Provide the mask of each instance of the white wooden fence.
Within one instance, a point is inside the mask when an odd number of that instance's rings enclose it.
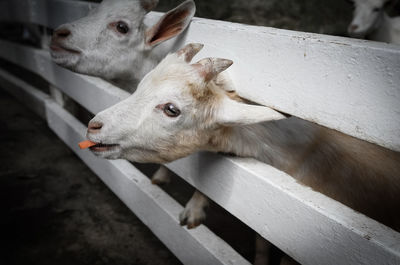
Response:
[[[229,70],[240,95],[254,101],[375,143],[400,152],[400,47],[392,45],[337,37],[252,26],[195,18],[185,36],[185,42],[200,42],[206,45],[196,58],[215,56],[232,59],[235,63]],[[209,153],[199,153],[166,165],[173,171],[242,221],[302,264],[400,264],[400,234],[385,226],[325,196],[297,183],[289,176],[266,164],[250,159],[233,158]],[[249,263],[228,245],[203,225],[193,231],[179,226],[177,218],[182,207],[157,186],[151,185],[149,179],[128,162],[123,160],[109,161],[97,158],[88,151],[78,150],[77,143],[84,138],[86,127],[59,105],[49,96],[0,68],[1,87],[26,103],[47,121],[49,126],[110,188],[157,236],[184,264],[245,264]],[[0,40],[0,58],[16,64],[41,76],[54,86],[94,113],[112,105],[126,97],[128,93],[98,79],[72,73],[53,64],[47,51]],[[75,1],[57,0],[1,0],[0,5],[0,20],[14,21],[37,24],[51,28],[85,15],[95,4]],[[162,14],[151,12],[146,20],[155,21]]]

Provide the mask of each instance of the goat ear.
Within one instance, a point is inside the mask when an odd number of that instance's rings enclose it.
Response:
[[[175,8],[166,13],[159,21],[146,32],[145,40],[147,45],[153,47],[160,43],[178,35],[183,32],[185,28],[189,25],[190,21],[194,14],[196,9],[195,5],[193,0],[189,0],[184,2]]]
[[[238,102],[228,98],[229,97],[224,97],[217,112],[216,117],[216,123],[227,126],[248,125],[267,121],[285,119],[286,117],[282,114],[270,108],[264,106],[254,105],[247,104]]]
[[[216,77],[219,73],[225,70],[233,64],[233,61],[227,59],[215,58],[205,58],[196,63],[191,65],[197,70],[201,77],[203,77],[206,82],[210,81],[211,80]]]
[[[192,43],[188,44],[176,52],[177,56],[186,62],[189,63],[192,59],[204,46],[203,44],[197,43]]]
[[[154,9],[157,5],[159,1],[157,0],[140,0],[140,3],[143,8],[148,12]]]

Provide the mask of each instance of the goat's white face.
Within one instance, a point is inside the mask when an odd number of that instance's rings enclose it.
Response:
[[[97,8],[93,10],[85,17],[74,22],[62,25],[55,30],[50,48],[53,59],[56,63],[73,71],[96,76],[111,80],[133,78],[135,66],[146,74],[154,65],[146,65],[144,58],[151,58],[150,51],[158,44],[181,33],[189,23],[195,11],[195,6],[192,0],[185,2],[162,17],[159,22],[150,29],[146,29],[143,21],[146,14],[157,4],[158,0],[104,0]],[[141,78],[139,73],[135,78]]]
[[[384,5],[389,0],[353,0],[355,7],[353,17],[353,19],[348,28],[348,33],[353,37],[363,38],[374,30],[378,27],[382,18],[384,10]]]
[[[96,115],[89,124],[87,139],[104,144],[118,144],[109,148],[103,146],[91,148],[95,153],[105,158],[124,158],[132,161],[143,162],[166,162],[188,154],[182,151],[183,141],[190,141],[190,145],[199,147],[201,140],[196,137],[195,127],[197,127],[193,118],[196,114],[194,108],[196,104],[187,87],[189,83],[200,85],[204,82],[200,78],[193,67],[185,62],[182,56],[175,54],[170,54],[152,71],[141,81],[135,93],[125,100],[108,109],[103,111]],[[90,129],[102,127],[99,131]],[[179,146],[179,151],[173,150]],[[193,150],[186,150],[192,153]],[[201,46],[197,46],[199,50]]]
[[[162,62],[141,81],[135,93],[128,98],[96,115],[89,123],[87,135],[88,139],[99,144],[90,148],[94,153],[108,159],[124,158],[131,161],[144,162],[165,163],[188,155],[198,150],[213,150],[215,136],[223,134],[228,126],[254,123],[279,118],[270,108],[240,103],[229,98],[225,91],[214,82],[215,77],[233,63],[229,60],[212,58],[204,59],[194,64],[188,64],[193,57],[203,46],[199,44],[189,44],[176,53],[168,55]]]

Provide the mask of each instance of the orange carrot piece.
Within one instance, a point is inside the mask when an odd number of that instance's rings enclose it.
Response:
[[[80,149],[84,149],[88,148],[97,144],[97,143],[87,140],[80,142],[79,145]]]

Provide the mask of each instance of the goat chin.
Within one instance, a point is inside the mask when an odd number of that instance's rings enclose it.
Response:
[[[68,69],[72,71],[76,72],[77,67],[76,67],[79,61],[81,56],[80,54],[72,53],[64,51],[53,51],[52,49],[51,53],[52,59],[56,64],[60,66]]]

